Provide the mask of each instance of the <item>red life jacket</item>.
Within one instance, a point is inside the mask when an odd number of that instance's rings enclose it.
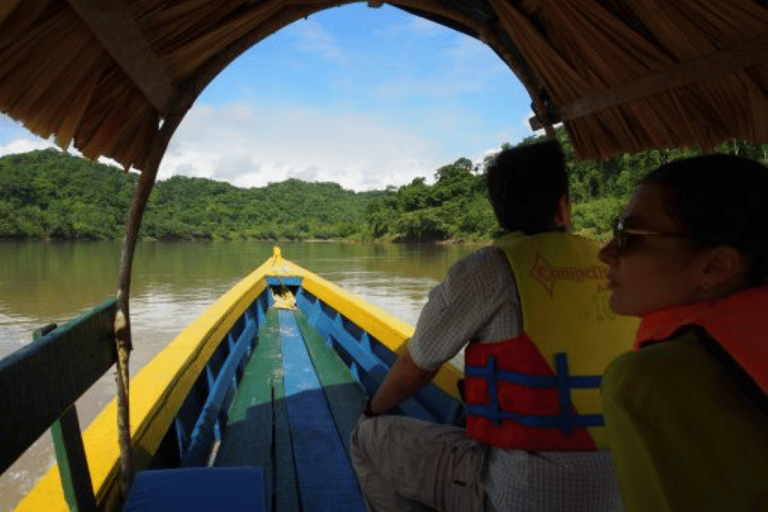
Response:
[[[533,451],[593,451],[597,448],[586,427],[602,426],[604,422],[601,414],[579,415],[570,403],[570,388],[600,388],[600,376],[568,376],[566,353],[556,354],[557,376],[552,370],[528,335],[524,335],[498,343],[471,343],[465,351],[465,373],[466,429],[468,436],[490,445]]]
[[[670,338],[678,329],[690,325],[702,326],[707,332],[749,376],[760,388],[764,393],[768,394],[768,287],[760,287],[746,290],[723,299],[704,301],[693,304],[668,308],[652,312],[643,317],[636,338],[636,350],[652,341],[660,341]]]

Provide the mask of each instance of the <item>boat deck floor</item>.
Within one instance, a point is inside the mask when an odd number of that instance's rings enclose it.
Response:
[[[312,326],[302,311],[271,308],[259,330],[257,342],[230,410],[227,427],[215,461],[216,466],[258,465],[265,469],[266,510],[279,511],[356,511],[365,512],[364,502],[349,459],[349,436],[364,405],[365,395],[364,390],[335,352]]]

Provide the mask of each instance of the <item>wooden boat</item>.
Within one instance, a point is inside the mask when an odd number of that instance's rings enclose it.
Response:
[[[411,329],[277,256],[253,273],[192,324],[131,382],[132,403],[128,406],[128,359],[132,343],[128,305],[132,259],[142,215],[163,156],[176,129],[206,86],[230,63],[250,47],[293,22],[350,0],[8,0],[0,4],[0,110],[44,137],[54,136],[63,149],[72,144],[91,160],[103,156],[142,171],[128,217],[117,297],[2,361],[0,369],[0,470],[4,468],[50,424],[60,441],[65,490],[62,494],[55,474],[47,476],[20,506],[20,510],[64,510],[66,498],[75,510],[119,508],[118,465],[123,492],[128,490],[134,471],[149,467],[204,464],[215,445],[221,458],[228,454],[228,438],[240,419],[236,393],[248,380],[251,362],[267,375],[275,371],[260,354],[269,321],[292,317],[289,331],[301,330],[304,314],[317,328],[339,370],[332,383],[292,390],[274,380],[269,395],[273,418],[291,416],[291,399],[324,387],[328,405],[337,391],[350,404],[331,414],[341,443],[364,394],[371,392]],[[659,147],[694,146],[708,149],[725,140],[740,138],[755,143],[768,143],[768,7],[756,0],[643,0],[520,1],[516,0],[390,0],[391,5],[462,32],[487,44],[523,83],[533,102],[533,124],[542,125],[551,137],[553,124],[562,121],[580,158],[601,157]],[[82,441],[71,404],[83,390],[117,361],[118,399],[85,431]],[[459,411],[454,392],[455,371],[446,369],[405,412],[442,421],[452,421]],[[275,454],[260,462],[264,500],[279,511],[294,506],[283,502],[284,467]],[[302,509],[339,508],[323,489],[339,479],[336,466],[332,476],[309,487],[312,498],[299,498]],[[300,310],[269,311],[276,292],[287,288],[294,293]],[[274,422],[275,447],[283,446],[285,423]],[[350,509],[360,506],[359,498],[350,498]],[[382,0],[368,0],[371,7],[381,6]]]
[[[349,434],[359,416],[366,396],[375,390],[414,328],[337,286],[281,257],[278,247],[275,255],[226,293],[165,348],[131,382],[132,441],[137,468],[262,467],[265,488],[253,491],[269,510],[366,510],[348,458]],[[18,506],[17,511],[66,510],[68,499],[83,508],[115,509],[120,505],[118,483],[119,453],[113,400],[81,435],[87,465],[78,452],[79,430],[66,416],[75,397],[112,366],[114,300],[109,300],[64,326],[52,330],[31,345],[0,362],[0,390],[16,381],[28,383],[15,400],[4,400],[0,406],[0,433],[3,467],[14,460],[12,448],[30,444],[58,416],[55,439],[59,462]],[[457,423],[461,413],[456,384],[461,372],[447,365],[431,385],[401,406],[404,414],[436,422]],[[83,352],[101,356],[83,359]],[[79,378],[76,383],[71,376],[74,367]],[[93,484],[80,478],[89,474]]]

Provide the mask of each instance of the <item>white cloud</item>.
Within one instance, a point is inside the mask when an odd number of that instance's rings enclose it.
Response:
[[[4,145],[0,146],[0,156],[11,154],[23,153],[35,150],[44,149],[54,147],[56,147],[53,142],[42,139],[34,139],[31,134],[29,138],[17,138]]]
[[[32,151],[53,148],[62,151],[60,147],[55,144],[52,140],[47,140],[39,138],[35,138],[31,133],[28,138],[16,138],[4,145],[0,145],[0,156],[15,154],[26,153]],[[99,157],[98,162],[104,164],[113,166],[123,169],[122,165],[112,159],[104,157]],[[81,153],[71,145],[67,150],[69,154],[82,157]]]
[[[336,36],[328,31],[315,19],[311,18],[291,25],[288,30],[294,34],[298,40],[295,47],[302,52],[315,53],[319,54],[320,56],[337,64],[344,64],[348,61],[348,57],[339,45]]]
[[[332,106],[316,107],[297,105],[278,105],[263,102],[257,107],[238,102],[214,108],[204,104],[194,106],[177,132],[162,162],[158,179],[181,175],[225,181],[241,187],[259,187],[293,178],[309,181],[329,181],[338,183],[345,188],[359,191],[385,188],[389,185],[401,186],[418,177],[426,177],[430,182],[436,169],[464,156],[479,164],[487,154],[498,149],[462,154],[441,148],[454,130],[462,134],[461,125],[468,127],[481,122],[457,105],[444,104],[423,111],[409,128],[403,126],[403,119],[389,120],[381,115]],[[54,142],[30,136],[17,137],[0,147],[0,156],[54,147]],[[531,134],[527,121],[532,111],[516,126],[505,126],[495,138],[499,143],[516,141]],[[99,162],[120,167],[116,162],[102,157]],[[471,130],[462,133],[464,140],[473,138]],[[69,154],[80,155],[78,151],[70,147]],[[483,148],[483,140],[478,140],[477,145]]]
[[[176,134],[161,165],[158,179],[165,179],[175,174],[202,177],[229,182],[242,187],[260,186],[294,177],[308,181],[333,181],[348,189],[359,190],[382,189],[389,185],[403,185],[418,176],[430,176],[438,166],[446,164],[437,155],[436,143],[420,134],[376,116],[347,112],[331,107],[313,107],[294,105],[268,105],[253,107],[243,104],[230,104],[219,107],[196,106],[188,114]]]

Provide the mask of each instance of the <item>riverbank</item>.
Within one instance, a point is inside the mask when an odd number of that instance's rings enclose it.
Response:
[[[317,238],[297,239],[293,238],[279,239],[270,239],[226,237],[165,237],[161,238],[151,237],[144,237],[139,240],[146,243],[159,242],[163,243],[190,242],[225,242],[238,241],[273,244],[275,245],[297,243],[333,243],[354,244],[358,243],[407,244],[461,245],[482,245],[491,243],[494,239],[486,238],[454,238],[442,240],[427,239],[421,240],[404,239],[397,236],[387,236],[374,239],[366,239],[358,237],[343,238],[339,239],[335,238]],[[80,243],[113,242],[122,239],[117,237],[109,238],[74,238],[19,236],[8,237],[0,236],[0,243],[11,242]]]

